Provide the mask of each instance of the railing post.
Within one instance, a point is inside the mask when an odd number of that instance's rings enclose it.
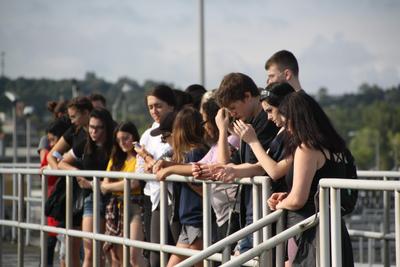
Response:
[[[330,266],[330,239],[329,234],[330,230],[329,221],[329,205],[328,207],[329,193],[328,188],[320,187],[319,192],[319,203],[320,217],[319,228],[320,240],[319,244],[320,248],[319,247],[320,253],[320,266]]]
[[[332,267],[340,267],[342,266],[341,233],[341,213],[340,206],[341,208],[340,201],[340,189],[338,189],[331,187],[330,191],[331,199],[330,203],[331,211],[331,224],[332,228],[331,232],[332,252]]]
[[[212,237],[211,233],[212,229],[211,224],[211,201],[210,203],[211,195],[210,189],[211,185],[210,184],[203,181],[202,183],[203,195],[203,245],[203,249],[205,249],[211,245],[212,241]],[[204,259],[203,265],[206,267],[211,266],[211,261],[205,260]]]
[[[12,185],[13,197],[17,198],[17,177],[16,173],[13,173],[12,176],[13,176]],[[15,221],[17,220],[17,200],[15,199],[13,200],[12,201],[12,220]],[[12,241],[15,241],[16,239],[16,227],[12,227],[11,230],[11,235]]]
[[[396,266],[400,266],[400,191],[395,190],[397,191],[394,192],[395,196],[395,234],[396,252]]]
[[[389,219],[390,213],[389,215],[390,209],[390,205],[389,192],[385,190],[383,193],[383,234],[385,237],[388,232],[389,234],[390,228],[389,230],[390,224],[390,217]],[[383,240],[383,244],[382,251],[383,251],[382,255],[383,263],[385,267],[389,267],[390,265],[389,244],[389,240],[385,238]],[[383,180],[386,181],[388,180],[387,177],[383,177]]]
[[[73,183],[72,179],[75,179],[75,177],[71,177],[68,175],[65,177],[66,181],[66,218],[66,226],[65,228],[67,232],[65,236],[66,254],[65,256],[66,266],[72,266],[73,261],[72,258],[72,238],[67,231],[73,228],[72,219],[72,207]],[[64,180],[64,177],[60,178]]]
[[[261,204],[262,210],[262,217],[264,217],[271,213],[267,205],[267,201],[271,194],[271,189],[270,178],[268,177],[263,177],[261,186],[262,186]],[[264,252],[260,255],[260,262],[263,261],[266,266],[272,265],[272,254],[273,250],[269,250]],[[272,234],[272,229],[271,224],[264,228],[263,229],[263,240],[264,242],[271,238]]]
[[[2,173],[0,173],[0,220],[4,220],[4,202],[3,198],[4,194],[4,178]],[[3,264],[2,257],[3,253],[2,246],[3,242],[4,234],[4,228],[1,224],[0,226],[0,239],[2,242],[0,242],[0,266],[4,265]]]
[[[167,182],[161,181],[160,182],[160,243],[161,247],[160,254],[160,266],[163,267],[167,265],[168,261],[168,255],[164,250],[164,245],[167,244],[168,230],[168,210],[167,212],[168,206],[168,198],[167,200],[168,193]]]
[[[24,191],[23,176],[19,172],[18,177],[18,221],[19,223],[23,222],[24,204]],[[24,254],[23,229],[19,226],[17,230],[18,234],[18,238],[17,242],[18,250],[18,266],[21,267],[25,264],[24,263],[23,258]]]
[[[30,197],[31,199],[32,182],[32,178],[30,174],[27,174],[26,192],[27,196],[26,209],[26,222],[29,223],[31,222],[31,204]],[[28,228],[25,232],[25,245],[29,245],[30,243],[30,231]]]
[[[99,181],[97,177],[93,176],[93,229],[93,233],[96,234],[100,233],[100,211],[99,207],[100,199],[100,186]],[[101,260],[100,245],[100,241],[93,239],[92,238],[93,252],[92,263],[93,267],[101,266],[100,265]]]
[[[260,218],[260,191],[258,185],[254,182],[254,178],[253,180],[252,186],[252,190],[253,214],[253,222],[255,222],[259,220]],[[262,230],[260,230],[253,233],[253,248],[261,243],[262,234]]]
[[[42,196],[41,209],[41,225],[47,225],[47,218],[45,215],[45,205],[47,198],[48,185],[47,180],[47,176],[43,174],[41,176],[42,193],[41,191]],[[40,232],[41,256],[41,266],[48,266],[47,257],[48,236],[48,233],[42,230]],[[58,178],[61,179],[63,178]]]
[[[131,182],[128,178],[124,177],[124,201],[123,220],[124,218],[123,225],[123,236],[124,240],[123,251],[123,266],[126,267],[130,266],[130,247],[125,244],[125,240],[129,239],[130,235],[130,220],[129,222],[130,216],[130,195],[131,189],[130,182]]]
[[[282,243],[276,246],[276,260],[275,258],[276,266],[279,267],[283,267],[284,265],[284,253],[285,247],[284,243]],[[282,215],[279,219],[276,224],[276,234],[278,234],[285,230],[285,222],[286,212],[284,209]]]

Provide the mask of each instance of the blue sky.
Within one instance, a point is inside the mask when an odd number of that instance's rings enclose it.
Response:
[[[21,76],[39,78],[83,78],[88,70],[107,80],[115,81],[124,75],[143,83],[146,79],[169,82],[183,88],[190,84],[199,82],[198,1],[167,1],[89,0],[85,1],[13,0],[0,0],[0,50],[6,53],[5,75],[14,78]],[[205,1],[206,75],[206,87],[210,89],[217,88],[224,75],[230,72],[242,72],[251,76],[259,86],[264,86],[266,76],[264,65],[267,58],[277,51],[283,49],[291,50],[297,56],[300,66],[300,79],[305,90],[314,94],[321,86],[326,86],[331,94],[339,94],[356,91],[359,85],[364,82],[387,87],[400,84],[400,33],[400,1],[391,0],[319,1],[315,0],[293,1],[243,1],[233,0]]]

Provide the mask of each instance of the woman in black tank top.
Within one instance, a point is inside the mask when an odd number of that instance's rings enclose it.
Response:
[[[297,92],[289,95],[282,103],[279,108],[285,122],[285,152],[287,157],[293,156],[293,163],[285,178],[288,188],[288,192],[280,192],[272,194],[268,201],[271,210],[284,209],[288,211],[287,219],[288,227],[292,226],[315,213],[314,196],[318,189],[319,179],[329,177],[345,177],[343,154],[346,149],[345,141],[339,135],[322,109],[312,97],[303,92]],[[288,242],[288,266],[316,266],[316,228],[311,228]],[[343,266],[354,266],[350,239],[346,228],[342,220],[342,244]]]

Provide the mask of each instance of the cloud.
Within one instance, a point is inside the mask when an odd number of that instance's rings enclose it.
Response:
[[[380,84],[382,86],[393,85],[400,77],[398,71],[393,67],[385,67],[383,71],[377,68],[380,60],[373,52],[369,51],[363,43],[346,39],[340,33],[331,38],[327,38],[320,35],[316,38],[310,46],[303,51],[299,58],[300,70],[300,75],[303,85],[307,91],[315,92],[321,87],[327,87],[330,94],[341,94],[345,92],[355,91],[363,82]]]

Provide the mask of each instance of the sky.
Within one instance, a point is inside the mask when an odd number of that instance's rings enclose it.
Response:
[[[122,77],[128,77],[142,83],[146,80],[164,81],[182,89],[191,84],[200,82],[199,21],[198,0],[141,1],[125,0],[77,0],[61,1],[39,0],[0,0],[0,51],[5,52],[5,76],[12,78],[22,77],[60,79],[71,78],[84,79],[86,72],[93,72],[103,79],[113,82]],[[327,88],[329,93],[334,95],[355,92],[362,83],[376,84],[385,88],[400,84],[400,1],[394,0],[341,0],[329,1],[325,0],[249,1],[229,0],[211,1],[204,0],[205,16],[205,39],[206,89],[217,88],[224,75],[233,72],[242,72],[252,77],[258,86],[266,86],[265,62],[274,52],[284,49],[292,51],[299,60],[301,86],[308,92],[315,93],[322,87]]]

